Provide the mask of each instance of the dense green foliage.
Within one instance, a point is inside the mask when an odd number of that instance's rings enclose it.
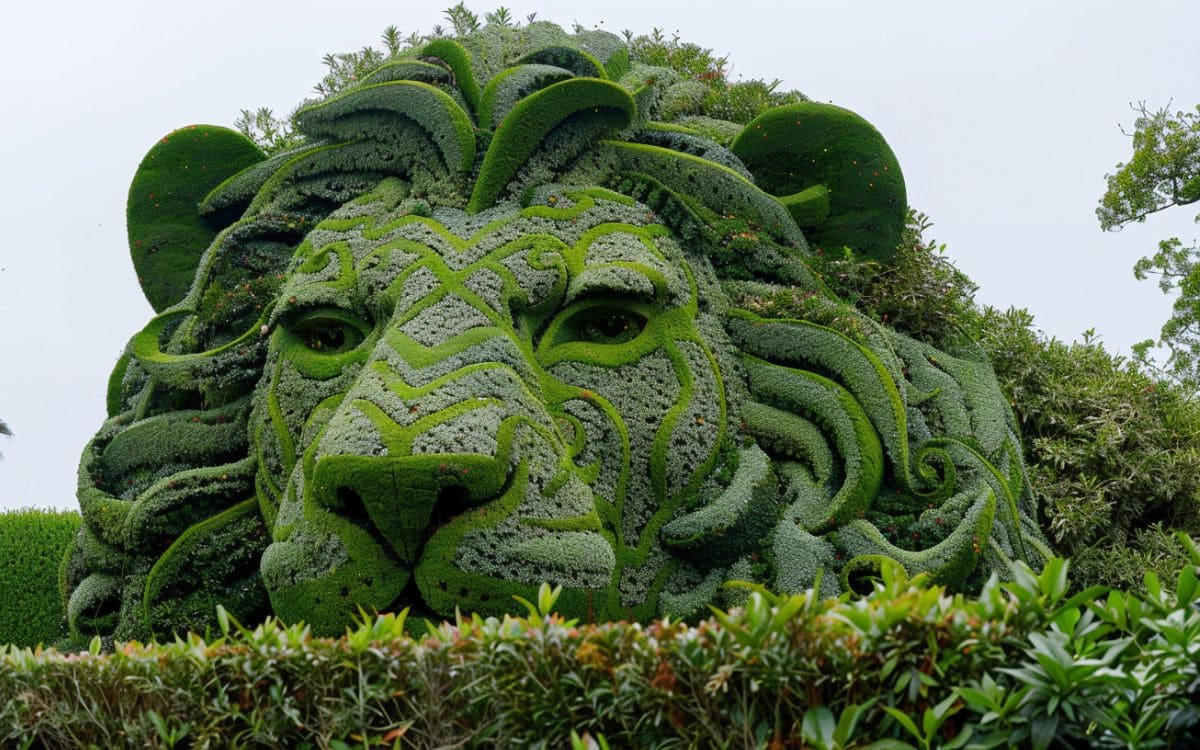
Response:
[[[1032,316],[1022,311],[985,309],[975,324],[981,346],[987,351],[1017,415],[1029,458],[1030,476],[1045,519],[1047,534],[1059,553],[1073,557],[1077,580],[1137,588],[1145,570],[1155,570],[1168,577],[1183,563],[1167,532],[1177,529],[1200,538],[1200,404],[1172,383],[1154,378],[1126,360],[1109,353],[1093,338],[1070,344],[1035,334]]]
[[[1133,152],[1128,162],[1118,164],[1116,173],[1106,175],[1107,189],[1096,212],[1103,229],[1112,229],[1133,222],[1143,221],[1150,215],[1168,208],[1200,202],[1200,104],[1194,112],[1180,111],[1172,113],[1165,107],[1152,112],[1143,103],[1134,108],[1138,115],[1131,138]]]
[[[899,243],[906,218],[907,205],[904,183],[898,162],[878,131],[855,113],[828,105],[807,102],[773,108],[751,121],[729,147],[754,175],[760,188],[781,197],[798,224],[805,229],[807,242],[817,250],[838,251],[847,246],[860,254],[886,262],[890,260]]]
[[[458,5],[448,12],[456,33],[405,42],[389,29],[386,50],[332,58],[333,78],[270,139],[293,146],[263,159],[247,138],[203,127],[172,135],[152,150],[135,177],[129,209],[135,254],[147,268],[169,256],[192,264],[191,287],[133,337],[109,384],[110,417],[83,453],[79,497],[85,524],[66,566],[71,633],[127,638],[205,628],[217,603],[248,620],[270,613],[336,634],[358,609],[451,615],[457,608],[499,616],[543,581],[561,586],[564,612],[589,619],[697,617],[707,604],[737,601],[722,582],[747,579],[792,594],[822,578],[826,594],[860,587],[888,559],[958,589],[977,589],[992,572],[1010,579],[1019,560],[1036,567],[1048,558],[1011,411],[978,348],[916,340],[862,314],[830,290],[809,239],[885,267],[904,231],[904,181],[890,147],[866,120],[833,105],[751,96],[725,121],[721,63],[704,50],[662,39],[636,44],[602,31],[491,17],[486,24]],[[137,239],[157,231],[177,244],[139,257]],[[172,185],[170,212],[146,201],[156,185]],[[789,294],[801,302],[788,310],[773,303]]]
[[[1131,136],[1132,153],[1127,163],[1118,163],[1116,173],[1106,175],[1107,187],[1096,213],[1103,229],[1118,230],[1132,222],[1143,222],[1151,215],[1169,208],[1200,203],[1200,104],[1194,112],[1180,111],[1172,113],[1166,107],[1152,111],[1142,102],[1133,109],[1139,114]],[[1160,368],[1154,357],[1154,347],[1164,347],[1169,354],[1160,371],[1193,393],[1200,391],[1200,249],[1194,241],[1190,247],[1177,237],[1160,242],[1158,252],[1137,262],[1134,268],[1138,280],[1157,275],[1159,286],[1164,293],[1178,292],[1171,317],[1163,326],[1157,340],[1148,340],[1135,347],[1135,359],[1152,370]]]
[[[683,122],[726,145],[740,131],[740,127],[771,108],[807,101],[798,91],[777,91],[780,82],[755,79],[730,81],[728,74],[728,58],[714,56],[713,51],[654,28],[650,34],[637,34],[629,30],[621,32],[627,45],[611,49],[617,56],[592,64],[588,73],[565,61],[572,55],[597,60],[593,54],[567,46],[532,54],[556,54],[559,60],[543,67],[572,68],[572,72],[585,76],[602,71],[611,79],[619,79],[635,65],[643,66],[668,82],[659,105],[660,119]],[[414,65],[404,54],[454,35],[464,37],[488,30],[517,32],[508,39],[534,33],[545,26],[536,22],[536,13],[529,15],[524,23],[513,18],[505,7],[486,14],[483,20],[461,2],[444,13],[451,28],[437,26],[428,34],[415,32],[403,38],[398,28],[390,25],[381,36],[382,49],[369,45],[353,52],[327,54],[323,60],[327,73],[313,88],[321,99],[329,98],[368,79],[397,61],[406,66]],[[299,146],[303,139],[294,124],[295,111],[285,118],[277,117],[270,108],[242,110],[234,125],[269,155]],[[493,125],[486,92],[481,95],[484,108],[479,110],[481,123]],[[587,31],[576,23],[574,32]]]
[[[780,82],[755,79],[731,81],[728,75],[728,58],[714,56],[713,51],[682,40],[676,35],[666,36],[661,29],[654,29],[648,34],[636,35],[631,31],[621,32],[629,45],[629,55],[632,60],[648,66],[669,69],[679,76],[679,84],[663,103],[665,119],[679,119],[696,127],[705,119],[731,122],[744,125],[771,108],[793,104],[807,100],[799,91],[777,91]]]
[[[102,655],[98,638],[88,654],[0,650],[0,738],[20,747],[282,747],[565,747],[572,734],[602,739],[612,747],[849,748],[887,740],[877,748],[1109,747],[1194,748],[1200,717],[1200,589],[1196,578],[1200,556],[1192,547],[1190,565],[1165,589],[1149,574],[1145,597],[1096,588],[1070,598],[1066,563],[1055,559],[1039,576],[1020,566],[1012,583],[987,582],[977,597],[954,596],[884,567],[870,594],[855,601],[824,599],[810,592],[781,598],[755,591],[743,607],[690,625],[677,621],[583,625],[556,614],[555,593],[542,586],[525,616],[499,619],[464,616],[436,627],[405,621],[404,613],[372,617],[337,639],[314,638],[304,626],[285,627],[274,619],[246,629],[224,616],[221,637],[191,635],[162,645],[130,643]]]
[[[66,625],[60,578],[63,559],[80,525],[79,513],[32,510],[0,512],[0,639],[0,643],[28,646],[56,643],[62,639]]]
[[[900,241],[888,263],[857,258],[850,253],[818,253],[816,268],[831,290],[869,316],[921,341],[938,346],[950,345],[962,339],[964,331],[976,328],[977,308],[973,298],[978,286],[955,266],[946,251],[946,246],[924,236],[934,224],[925,214],[910,209]]]

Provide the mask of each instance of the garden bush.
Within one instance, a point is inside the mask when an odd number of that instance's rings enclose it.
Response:
[[[0,513],[0,643],[28,646],[57,643],[65,636],[66,626],[61,576],[64,557],[80,526],[80,517],[77,512],[28,509]]]
[[[317,638],[303,625],[286,626],[273,619],[245,628],[220,611],[220,633],[190,634],[162,644],[129,642],[103,654],[98,637],[82,654],[0,648],[0,739],[21,747],[441,747],[565,747],[573,735],[614,747],[849,748],[883,741],[877,748],[1108,747],[1195,748],[1200,719],[1200,553],[1184,539],[1190,562],[1169,587],[1148,573],[1144,597],[1098,587],[1070,597],[1066,561],[1055,558],[1039,575],[1021,566],[1013,582],[988,581],[978,596],[955,596],[884,563],[866,597],[825,599],[812,592],[780,597],[755,589],[741,608],[720,611],[694,625],[667,619],[642,625],[625,622],[587,625],[554,614],[556,593],[544,585],[522,617],[485,618],[464,615],[436,626],[407,619],[405,612],[366,618],[339,638]]]
[[[1154,377],[1127,360],[1108,352],[1091,333],[1071,344],[1037,334],[1027,311],[983,309],[974,325],[981,347],[988,353],[1020,423],[1029,462],[1031,480],[1042,510],[1044,528],[1059,554],[1073,557],[1077,580],[1140,589],[1143,571],[1150,569],[1170,578],[1183,562],[1169,532],[1180,530],[1200,539],[1200,404],[1172,382]]]

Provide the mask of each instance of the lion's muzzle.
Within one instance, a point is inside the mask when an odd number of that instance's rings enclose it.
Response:
[[[400,565],[415,565],[429,534],[473,507],[477,507],[500,493],[508,474],[507,469],[495,458],[477,455],[427,455],[401,457],[328,456],[318,460],[314,472],[313,491],[316,502],[367,531],[380,547],[395,555]]]

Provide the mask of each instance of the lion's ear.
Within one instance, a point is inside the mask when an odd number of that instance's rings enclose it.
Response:
[[[886,261],[894,254],[905,225],[907,206],[904,182],[897,159],[883,137],[870,123],[851,111],[827,103],[806,102],[770,109],[747,125],[730,147],[752,173],[760,186],[786,206],[813,246],[833,251],[848,247],[861,256]]]
[[[231,218],[224,215],[200,216],[199,205],[212,190],[228,178],[265,158],[261,150],[241,133],[222,127],[206,125],[190,125],[164,136],[144,157],[131,184],[127,205],[127,228],[132,259],[143,292],[155,311],[159,312],[183,299],[190,288],[203,253]]]

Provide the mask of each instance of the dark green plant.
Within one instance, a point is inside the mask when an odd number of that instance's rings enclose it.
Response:
[[[999,311],[985,307],[974,327],[1018,418],[1025,441],[1032,484],[1044,514],[1044,529],[1059,553],[1074,557],[1077,580],[1137,588],[1147,567],[1172,576],[1183,562],[1167,531],[1178,530],[1200,537],[1200,404],[1172,384],[1153,378],[1122,358],[1108,353],[1090,333],[1073,345],[1042,336],[1034,329],[1032,316],[1022,310]]]
[[[909,208],[899,244],[889,262],[858,258],[846,251],[819,254],[816,267],[832,291],[872,318],[895,328],[914,338],[938,346],[951,345],[962,340],[964,329],[972,329],[978,313],[974,298],[978,286],[951,262],[945,246],[925,237],[934,223],[927,215]]]
[[[805,102],[772,108],[752,120],[730,145],[731,151],[749,168],[762,188],[779,199],[806,234],[807,241],[819,252],[841,253],[843,248],[851,248],[855,254],[888,263],[902,238],[907,208],[905,187],[898,162],[876,129],[853,112],[829,105]]]
[[[876,321],[887,323],[915,338],[947,349],[975,340],[995,368],[996,376],[1020,423],[1032,486],[1042,512],[1040,522],[1058,552],[1073,557],[1077,580],[1139,589],[1147,569],[1171,579],[1186,562],[1172,535],[1177,529],[1200,537],[1200,457],[1197,453],[1200,408],[1184,385],[1107,352],[1092,332],[1071,346],[1039,333],[1029,312],[1013,309],[1003,312],[974,304],[975,285],[948,260],[944,246],[922,238],[931,225],[925,216],[911,211],[904,236],[889,266],[848,254],[819,256],[815,267],[831,289]],[[814,317],[826,308],[820,297],[793,287],[743,302],[760,315]]]

